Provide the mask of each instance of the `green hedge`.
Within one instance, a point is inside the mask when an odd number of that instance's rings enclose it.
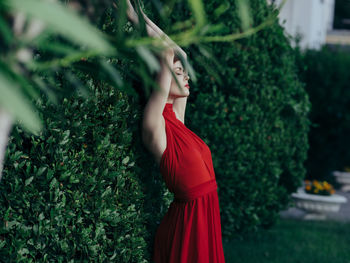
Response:
[[[310,50],[300,53],[299,60],[300,75],[306,84],[306,89],[309,94],[313,106],[311,111],[310,118],[313,124],[309,134],[310,148],[308,158],[305,164],[307,168],[307,178],[311,179],[326,180],[337,185],[334,176],[330,173],[335,170],[343,170],[347,167],[350,167],[350,153],[349,149],[350,145],[350,106],[349,102],[350,98],[350,91],[349,87],[350,79],[350,56],[348,52],[335,49],[331,49],[325,46],[320,51]]]
[[[38,137],[29,136],[16,126],[12,132],[9,144],[3,178],[0,185],[0,217],[4,222],[0,229],[0,260],[7,262],[149,262],[153,247],[154,234],[172,199],[172,195],[167,191],[154,160],[141,143],[140,125],[143,107],[147,99],[142,84],[148,89],[151,83],[141,83],[142,74],[149,74],[141,62],[124,59],[115,65],[126,79],[133,79],[134,87],[140,95],[140,101],[115,91],[107,82],[99,81],[99,73],[86,83],[94,95],[90,100],[77,95],[69,99],[62,99],[60,107],[54,107],[42,99],[39,106],[47,130]],[[306,160],[309,100],[304,87],[298,79],[292,50],[277,21],[271,26],[248,38],[231,43],[210,44],[186,48],[200,79],[196,84],[191,83],[191,93],[186,114],[186,125],[201,137],[211,148],[218,183],[223,233],[224,237],[272,225],[277,218],[279,210],[287,206],[290,192],[294,191],[306,173],[302,163]],[[205,7],[210,23],[223,23],[222,33],[238,32],[240,23],[234,1],[207,1]],[[263,1],[251,1],[254,25],[258,24],[274,11]],[[184,21],[190,13],[184,1],[175,3],[169,22]],[[168,25],[158,17],[156,8],[147,3],[146,7],[152,18],[164,28]],[[215,64],[200,53],[202,48],[214,54],[219,64]],[[218,6],[226,3],[230,4],[227,10]],[[57,86],[68,84],[58,82]]]
[[[38,137],[26,134],[17,125],[13,130],[10,138],[3,178],[0,187],[0,216],[3,223],[0,228],[0,262],[70,262],[74,259],[80,262],[145,262],[144,250],[147,236],[144,223],[147,215],[143,211],[144,193],[139,176],[133,171],[135,159],[131,146],[133,131],[130,127],[137,114],[128,102],[127,98],[113,88],[106,85],[90,82],[95,99],[86,99],[79,96],[62,100],[59,107],[54,107],[43,98],[37,102],[47,129]]]

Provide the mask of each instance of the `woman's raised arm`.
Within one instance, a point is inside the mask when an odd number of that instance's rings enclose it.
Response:
[[[160,55],[160,70],[158,73],[156,80],[159,86],[159,89],[154,89],[146,104],[143,115],[142,126],[142,138],[145,145],[154,155],[158,164],[166,147],[166,142],[165,121],[162,114],[166,104],[169,94],[172,78],[174,51],[170,44],[166,41],[146,23],[148,35],[152,37],[157,37],[163,40],[165,48]],[[138,17],[129,0],[127,0],[128,6],[127,14],[130,20],[138,24]]]
[[[161,37],[161,36],[164,37],[166,42],[173,47],[174,47],[174,51],[175,50],[182,55],[185,60],[187,61],[187,55],[183,49],[182,49],[165,34],[158,26],[151,21],[143,11],[140,7],[139,9],[147,25],[151,27],[156,34]],[[187,101],[187,97],[182,97],[184,98],[176,98],[173,103],[173,108],[178,114],[183,123],[184,123],[185,119],[185,112]],[[132,5],[129,0],[127,0],[128,4],[128,6],[132,11],[137,18],[138,19],[137,15]]]
[[[147,32],[150,36],[163,38],[166,44],[171,47],[177,52],[182,55],[184,59],[187,59],[187,55],[183,49],[182,49],[173,41],[151,20],[148,17],[143,11],[140,6],[139,9],[146,23],[146,26],[152,29],[154,31],[152,32]],[[138,16],[133,6],[130,1],[131,0],[127,0],[128,8],[128,15],[131,20],[135,23],[138,23]],[[147,31],[149,30],[148,28]]]
[[[182,49],[173,41],[155,24],[151,21],[143,11],[140,7],[140,11],[142,14],[146,23],[160,36],[163,36],[170,45],[174,47],[174,49],[180,53],[184,58],[185,59],[187,59],[187,55],[183,49]]]

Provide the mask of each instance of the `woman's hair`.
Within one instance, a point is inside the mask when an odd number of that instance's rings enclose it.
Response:
[[[180,61],[180,57],[175,53],[174,60],[173,58],[173,63],[178,62],[176,61]]]

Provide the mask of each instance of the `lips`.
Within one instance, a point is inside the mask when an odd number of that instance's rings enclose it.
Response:
[[[190,89],[190,87],[187,83],[185,86],[186,87],[189,89]]]

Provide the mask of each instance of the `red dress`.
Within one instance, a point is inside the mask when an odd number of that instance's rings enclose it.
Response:
[[[163,178],[170,192],[174,193],[174,199],[158,227],[155,237],[153,256],[154,263],[225,263],[222,241],[221,224],[219,202],[217,191],[217,186],[213,166],[211,152],[208,146],[194,133],[190,130],[176,117],[172,104],[166,103],[163,114],[165,121],[167,142],[167,146],[161,158],[160,169]]]

